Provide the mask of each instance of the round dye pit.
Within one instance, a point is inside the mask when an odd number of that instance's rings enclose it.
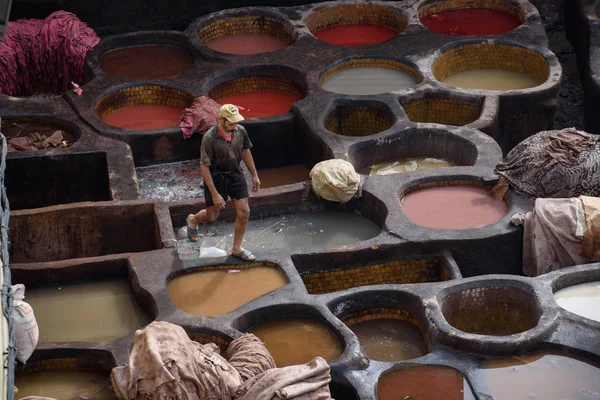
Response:
[[[536,353],[504,359],[492,359],[483,363],[478,371],[473,375],[480,391],[491,396],[496,400],[558,399],[595,399],[600,398],[600,370],[597,365],[564,354],[548,353]]]
[[[409,172],[424,169],[432,169],[455,166],[456,164],[450,161],[434,158],[407,158],[405,159],[401,159],[391,162],[382,163],[370,166],[359,172],[363,174],[372,176],[377,175],[386,175]]]
[[[428,352],[427,345],[424,340],[418,327],[411,323],[398,319],[385,318],[363,320],[348,326],[357,336],[369,359],[380,361],[396,361],[412,359],[422,356]]]
[[[35,314],[40,331],[40,343],[80,341],[99,342],[123,337],[148,324],[152,321],[135,303],[127,282],[123,281],[104,281],[55,287],[27,289],[26,294],[26,300],[34,309]]]
[[[318,355],[328,361],[336,360],[341,354],[343,349],[337,337],[323,323],[308,319],[283,319],[268,322],[248,330],[263,341],[274,359],[277,367],[308,363]]]
[[[520,26],[524,17],[518,6],[509,4],[504,1],[488,1],[471,1],[468,8],[458,8],[456,1],[440,2],[427,5],[420,9],[419,16],[422,24],[432,32],[455,36],[496,35],[507,33]]]
[[[525,89],[542,85],[549,77],[549,64],[544,56],[534,51],[522,47],[497,44],[473,44],[456,47],[446,51],[433,62],[432,69],[433,75],[438,81],[451,86],[468,89],[501,91]]]
[[[131,79],[150,78],[174,78],[179,76],[185,72],[193,63],[192,59],[180,47],[169,45],[143,45],[139,46],[132,46],[120,48],[106,52],[100,59],[100,66],[107,74]]]
[[[600,321],[600,281],[596,281],[570,286],[557,291],[554,293],[554,297],[557,304],[564,309],[576,314],[596,321]]]
[[[222,83],[217,85],[210,90],[209,96],[220,104],[234,104],[240,108],[240,112],[246,119],[253,118],[262,118],[280,115],[288,113],[295,102],[301,100],[305,95],[305,91],[300,88],[293,80],[284,78],[272,77],[244,77]]]
[[[391,128],[394,122],[394,116],[388,111],[382,108],[370,106],[338,106],[328,115],[325,121],[325,128],[329,131],[336,134],[346,136],[367,136],[379,133]]]
[[[405,214],[414,224],[433,229],[466,229],[484,226],[498,221],[504,217],[509,209],[506,202],[493,198],[486,189],[470,186],[441,186],[415,190],[405,195],[400,202]]]
[[[123,129],[136,130],[144,130],[161,129],[176,126],[180,120],[184,109],[192,103],[192,96],[179,90],[158,86],[147,85],[122,88],[107,95],[95,105],[95,113],[105,124]]]
[[[199,30],[198,35],[202,42],[211,49],[225,54],[247,55],[271,52],[287,47],[293,43],[293,29],[288,23],[284,22],[273,16],[263,15],[248,15],[239,17],[225,18],[209,24]]]
[[[457,370],[452,368],[440,366],[430,366],[428,365],[396,370],[384,374],[379,380],[377,386],[377,400],[384,400],[412,399],[429,400],[437,400],[441,398],[449,400],[475,400],[469,385],[461,373]]]
[[[256,266],[234,269],[236,267],[228,267],[216,268],[188,274],[177,277],[168,282],[168,295],[172,303],[178,308],[190,314],[210,316],[221,315],[232,311],[254,299],[288,284],[286,276],[276,265]]]
[[[491,287],[474,287],[448,294],[442,294],[438,300],[441,305],[443,315],[450,325],[461,331],[475,334],[505,336],[527,331],[535,327],[541,316],[535,293],[512,287]]]
[[[96,400],[116,400],[117,398],[112,388],[108,374],[103,374],[98,372],[67,370],[52,370],[48,371],[43,371],[18,374],[15,375],[15,385],[18,389],[17,398],[22,398],[30,396],[37,396],[46,398],[63,399],[69,399],[92,398]]]
[[[391,8],[365,4],[354,4],[342,6],[323,8],[315,11],[306,18],[306,25],[315,37],[325,42],[340,46],[359,46],[379,43],[391,39],[406,28],[407,24],[406,18],[401,11]]]
[[[67,123],[60,123],[32,118],[24,118],[18,119],[2,118],[2,133],[7,138],[8,152],[20,151],[39,150],[50,148],[66,148],[71,146],[78,138],[67,125]]]
[[[320,80],[322,88],[327,91],[340,94],[355,95],[370,95],[379,94],[397,91],[420,83],[422,79],[414,69],[407,65],[393,60],[377,59],[355,59],[357,60],[346,61],[331,68],[324,73]]]
[[[464,98],[441,96],[428,96],[421,98],[406,100],[400,100],[402,108],[404,109],[408,117],[412,122],[435,123],[449,125],[462,126],[467,125],[478,120],[483,110],[484,97]]]

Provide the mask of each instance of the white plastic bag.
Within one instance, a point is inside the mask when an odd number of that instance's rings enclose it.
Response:
[[[200,249],[200,253],[199,258],[205,258],[222,257],[228,255],[226,254],[228,253],[223,250],[216,247],[201,247]]]
[[[15,328],[15,337],[17,350],[16,357],[19,362],[26,363],[34,351],[39,341],[39,330],[35,316],[32,307],[26,302],[22,300],[25,298],[25,286],[22,284],[12,285],[13,296],[14,294],[13,312]]]
[[[355,170],[352,164],[347,161],[338,159],[331,159],[316,164],[310,172],[311,184],[313,190],[318,196],[327,200],[343,203],[347,202],[354,197],[360,186],[360,176]]]

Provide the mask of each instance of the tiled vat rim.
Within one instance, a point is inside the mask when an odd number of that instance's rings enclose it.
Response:
[[[444,281],[452,279],[450,272],[439,257],[423,257],[384,262],[377,264],[330,271],[303,273],[300,274],[309,293],[314,294],[329,293],[366,285],[391,284],[402,284]]]
[[[350,5],[334,6],[335,7],[328,6],[315,10],[306,17],[305,21],[306,25],[311,32],[316,32],[326,28],[345,25],[358,24],[364,24],[379,25],[396,31],[401,32],[407,27],[407,20],[404,14],[400,10],[379,5],[363,4],[348,4]]]
[[[441,187],[462,186],[468,186],[480,188],[489,190],[494,186],[480,181],[459,180],[453,179],[455,180],[450,180],[442,180],[430,182],[421,183],[413,186],[401,192],[399,196],[401,199],[409,193],[424,189]]]
[[[287,276],[279,264],[273,262],[263,261],[257,261],[255,262],[240,264],[211,265],[187,268],[179,270],[172,274],[168,276],[167,283],[172,280],[179,277],[189,274],[210,271],[226,270],[241,269],[246,269],[258,267],[263,267],[272,268],[276,269],[287,277]]]
[[[460,45],[442,52],[435,60],[432,65],[432,73],[437,80],[442,80],[454,73],[470,69],[483,68],[501,68],[513,71],[533,74],[540,82],[544,82],[548,79],[549,73],[549,64],[546,58],[541,54],[533,50],[515,45],[499,43],[479,43],[477,44],[468,44]]]
[[[137,86],[131,86],[118,89],[106,95],[95,105],[95,111],[98,118],[102,119],[112,112],[121,108],[144,104],[155,104],[175,107],[183,109],[190,105],[193,99],[191,95],[178,89],[166,87],[158,85],[141,85]]]
[[[387,130],[393,125],[395,117],[391,110],[369,105],[349,105],[338,105],[330,112],[325,121],[325,129],[336,134],[351,136],[366,136],[378,133]]]
[[[342,61],[327,70],[320,78],[320,82],[322,83],[337,73],[350,68],[373,67],[378,67],[394,69],[407,73],[414,77],[417,83],[423,82],[423,78],[416,68],[397,60],[378,57],[367,58],[358,58]]]
[[[435,96],[426,96],[422,98],[412,99],[400,99],[400,102],[408,117],[411,121],[428,123],[430,122],[450,125],[463,126],[476,121],[481,115],[484,104],[484,98],[472,99],[463,99],[446,95],[437,95]]]
[[[258,34],[267,34],[283,40],[289,44],[294,44],[294,39],[290,28],[286,27],[286,21],[269,15],[254,14],[250,15],[223,18],[210,23],[199,30],[198,35],[201,41],[207,43],[217,39],[235,35]]]
[[[284,77],[262,76],[252,76],[250,77],[242,77],[233,79],[214,86],[209,92],[209,96],[217,101],[222,98],[237,94],[256,91],[272,91],[287,94],[295,97],[299,100],[305,96],[301,88],[292,80]]]
[[[517,18],[522,22],[524,21],[524,11],[519,7],[518,3],[505,0],[435,0],[424,5],[419,8],[419,19],[429,15],[441,12],[460,9],[479,8],[489,8],[507,13]]]

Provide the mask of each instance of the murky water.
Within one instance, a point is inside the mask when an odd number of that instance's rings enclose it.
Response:
[[[222,53],[243,55],[256,54],[275,51],[289,46],[289,44],[283,40],[271,35],[263,34],[246,34],[242,35],[233,35],[211,41],[206,45],[211,49]]]
[[[294,165],[259,170],[258,172],[261,182],[261,188],[265,189],[278,186],[302,182],[308,180],[310,171],[304,164],[296,164]]]
[[[103,122],[109,125],[124,129],[139,130],[146,130],[173,127],[177,125],[183,113],[183,109],[171,106],[155,104],[143,104],[135,106],[125,107],[116,110],[107,115],[103,118]]]
[[[291,319],[273,320],[248,330],[263,341],[274,359],[277,367],[281,367],[306,363],[319,356],[329,361],[337,359],[343,351],[341,344],[335,335],[323,323],[308,319]]]
[[[203,186],[203,180],[200,171],[200,164],[199,159],[168,163],[151,166],[135,168],[138,181],[138,185],[142,198],[153,199],[157,199],[165,201],[172,201],[203,197],[204,193]]]
[[[169,282],[167,287],[170,300],[179,309],[191,314],[211,316],[220,315],[232,311],[254,299],[288,284],[286,276],[276,268],[268,267],[253,267],[238,269],[205,271],[187,274],[176,278]]]
[[[554,293],[554,297],[558,305],[571,312],[596,321],[600,321],[600,281],[596,281],[570,286],[557,291]]]
[[[49,371],[35,372],[24,374],[16,374],[16,385],[19,391],[15,395],[15,399],[31,396],[36,396],[54,398],[60,400],[76,400],[83,399],[106,400],[112,400],[117,399],[110,385],[109,374],[103,374],[94,372],[82,371],[78,371],[57,370],[55,371]]]
[[[348,326],[357,336],[362,346],[365,350],[368,358],[380,361],[395,361],[411,359],[419,357],[427,353],[427,346],[418,327],[408,322],[399,319],[383,318],[366,320]]]
[[[486,361],[476,373],[476,378],[478,390],[490,395],[496,400],[528,400],[532,399],[549,400],[585,400],[600,399],[600,369],[593,365],[581,360],[563,355],[551,353],[535,353],[522,356],[503,359],[495,359]]]
[[[401,369],[387,373],[380,378],[377,387],[377,392],[378,400],[476,400],[468,384],[461,373],[457,370],[449,367],[424,365],[423,366]]]
[[[183,50],[176,46],[151,44],[151,45],[130,46],[109,51],[102,56],[100,60],[100,67],[108,74],[128,78],[174,78],[180,76],[192,65],[193,61]]]
[[[532,75],[526,73],[513,71],[502,69],[495,69],[490,68],[486,69],[472,69],[454,73],[441,81],[448,85],[460,88],[468,89],[491,90],[511,90],[531,88],[541,85],[543,82]]]
[[[479,227],[496,222],[506,215],[509,206],[504,201],[492,198],[487,190],[475,187],[465,186],[448,186],[444,187],[436,187],[418,190],[407,194],[401,201],[402,208],[407,217],[414,223],[421,226],[438,229],[463,229]]]
[[[391,68],[377,67],[362,67],[360,68],[350,68],[340,71],[329,78],[322,83],[322,88],[327,91],[341,94],[356,95],[368,95],[385,93],[400,90],[412,86],[416,84],[416,79],[411,75],[405,72]]]
[[[454,166],[455,163],[446,160],[433,158],[405,158],[403,159],[399,159],[395,161],[373,165],[360,171],[361,174],[373,176],[376,175],[387,175],[399,173],[403,173],[423,169],[430,169]]]
[[[40,342],[92,341],[96,342],[116,339],[129,334],[152,321],[135,303],[128,284],[124,281],[103,281],[45,288],[27,289],[25,295],[25,300],[33,307],[40,331]]]
[[[289,214],[281,216],[250,220],[244,238],[243,247],[258,253],[262,250],[281,249],[292,251],[296,249],[315,246],[322,247],[332,247],[352,244],[372,238],[378,235],[381,230],[379,226],[367,219],[350,212],[344,212],[322,211],[323,212]],[[217,222],[217,223],[201,225],[199,230],[203,247],[216,247],[229,252],[232,248],[234,227],[232,222]]]

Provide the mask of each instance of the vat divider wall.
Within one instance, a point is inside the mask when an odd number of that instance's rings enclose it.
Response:
[[[0,95],[0,108],[3,119],[54,114],[75,126],[79,136],[73,147],[11,154],[8,163],[18,170],[34,164],[65,176],[67,170],[46,166],[48,162],[62,163],[84,174],[68,184],[91,184],[84,197],[46,196],[49,203],[24,202],[11,218],[14,283],[33,285],[85,281],[122,275],[125,262],[135,298],[143,309],[158,321],[168,321],[184,327],[193,340],[216,342],[222,349],[246,330],[275,316],[316,318],[333,331],[344,347],[341,357],[331,361],[334,393],[362,400],[373,399],[377,380],[388,369],[416,364],[453,366],[466,376],[484,357],[521,354],[555,345],[600,361],[600,344],[573,340],[568,334],[583,325],[585,332],[599,332],[600,326],[562,311],[552,302],[550,284],[588,275],[600,265],[586,266],[533,279],[486,273],[520,275],[522,231],[507,222],[512,214],[531,210],[531,205],[509,191],[509,212],[502,220],[484,227],[452,232],[419,227],[409,222],[400,207],[401,195],[419,185],[468,184],[488,188],[496,181],[492,169],[517,142],[551,125],[561,72],[555,56],[548,51],[546,34],[536,10],[528,1],[516,0],[510,2],[522,11],[522,26],[499,37],[453,37],[430,33],[418,21],[420,6],[434,7],[443,1],[369,2],[374,21],[398,31],[398,35],[388,41],[360,47],[339,47],[316,39],[310,31],[316,26],[337,26],[353,14],[367,4],[355,0],[336,11],[329,10],[340,3],[330,2],[287,8],[250,7],[246,9],[226,10],[199,18],[185,32],[149,31],[108,37],[87,56],[86,65],[91,77],[81,97],[67,91],[62,98],[45,101],[24,98],[17,103]],[[245,120],[258,168],[270,168],[302,163],[309,168],[319,161],[335,157],[350,161],[358,170],[376,163],[413,155],[447,158],[457,163],[458,167],[363,178],[362,196],[341,207],[314,197],[306,182],[265,190],[250,198],[253,219],[289,212],[331,210],[360,214],[382,227],[379,236],[342,248],[303,248],[290,254],[279,249],[259,253],[259,262],[276,264],[290,282],[224,315],[200,318],[173,307],[165,288],[170,276],[215,266],[237,269],[242,263],[229,257],[205,260],[181,260],[177,254],[176,229],[185,224],[185,216],[205,204],[199,199],[172,201],[140,199],[135,167],[199,158],[200,135],[184,140],[178,127],[137,131],[109,126],[101,121],[105,114],[125,105],[164,104],[188,108],[193,97],[216,94],[234,81],[243,82],[251,90],[295,91],[298,99],[286,114]],[[547,79],[535,88],[505,92],[457,89],[438,82],[435,74],[455,61],[461,62],[460,49],[470,45],[501,49],[492,56],[509,58],[520,70],[529,65],[511,52],[522,51],[547,63]],[[368,360],[357,338],[344,324],[345,311],[368,315],[370,310],[393,309],[407,310],[426,338],[431,353],[414,360],[393,363]],[[488,286],[497,281],[497,291],[481,300],[491,316],[502,315],[495,303],[506,294],[516,309],[524,286],[528,288],[527,300],[535,301],[538,308],[523,310],[523,315],[535,314],[519,337],[501,335],[492,331],[480,335],[459,330],[471,325],[456,323],[443,293],[464,287],[466,291]],[[158,43],[179,48],[193,60],[191,66],[175,78],[126,78],[108,75],[100,66],[101,55],[114,48]],[[349,66],[410,68],[417,81],[412,88],[365,96],[341,95],[322,90],[320,81]],[[266,21],[262,30],[284,39],[290,46],[275,52],[243,56],[220,53],[208,48],[204,41],[222,36],[227,22],[237,21],[242,31],[257,20]],[[99,356],[92,349],[111,355],[94,366],[106,369],[126,362],[134,332],[124,337],[92,346],[88,343],[42,344],[32,361],[68,358],[87,361]],[[77,216],[94,218],[90,237],[63,254],[35,254],[30,242],[51,246],[57,239],[37,231],[40,221],[56,218],[58,226]],[[531,72],[545,76],[545,71],[536,65]],[[221,217],[233,219],[231,207]]]

